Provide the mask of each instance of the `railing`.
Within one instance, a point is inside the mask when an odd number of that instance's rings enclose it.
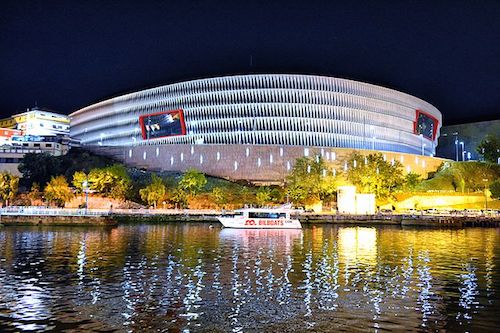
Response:
[[[9,215],[32,216],[99,216],[108,215],[111,213],[109,210],[87,209],[75,209],[53,208],[33,206],[22,207],[20,206],[11,206],[0,209],[0,215]]]

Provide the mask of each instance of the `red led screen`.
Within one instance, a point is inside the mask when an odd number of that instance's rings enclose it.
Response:
[[[435,139],[438,127],[438,120],[434,117],[420,110],[416,110],[416,119],[414,123],[414,133],[418,135],[422,135],[427,138],[431,140]]]
[[[179,109],[180,110],[172,110],[139,116],[139,122],[141,129],[143,139],[152,139],[186,134],[186,129],[184,119],[183,111]]]

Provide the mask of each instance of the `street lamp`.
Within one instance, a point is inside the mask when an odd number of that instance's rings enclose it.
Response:
[[[82,182],[82,186],[84,190],[85,194],[85,215],[87,215],[88,203],[88,174],[86,180]]]

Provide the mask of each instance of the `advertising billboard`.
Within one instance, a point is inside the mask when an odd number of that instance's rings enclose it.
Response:
[[[426,113],[416,109],[416,119],[414,123],[414,133],[418,135],[422,135],[430,140],[434,140],[436,136],[438,125],[438,120],[432,116]]]
[[[186,134],[186,130],[183,112],[180,108],[179,110],[173,110],[143,115],[138,118],[142,133],[142,138],[145,140]]]

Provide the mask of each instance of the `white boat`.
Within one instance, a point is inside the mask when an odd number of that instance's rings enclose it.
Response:
[[[275,209],[257,208],[246,208],[244,209],[236,210],[218,217],[219,220],[224,227],[229,228],[256,229],[301,229],[302,227],[298,219],[291,219],[290,214],[291,210],[280,208]]]

